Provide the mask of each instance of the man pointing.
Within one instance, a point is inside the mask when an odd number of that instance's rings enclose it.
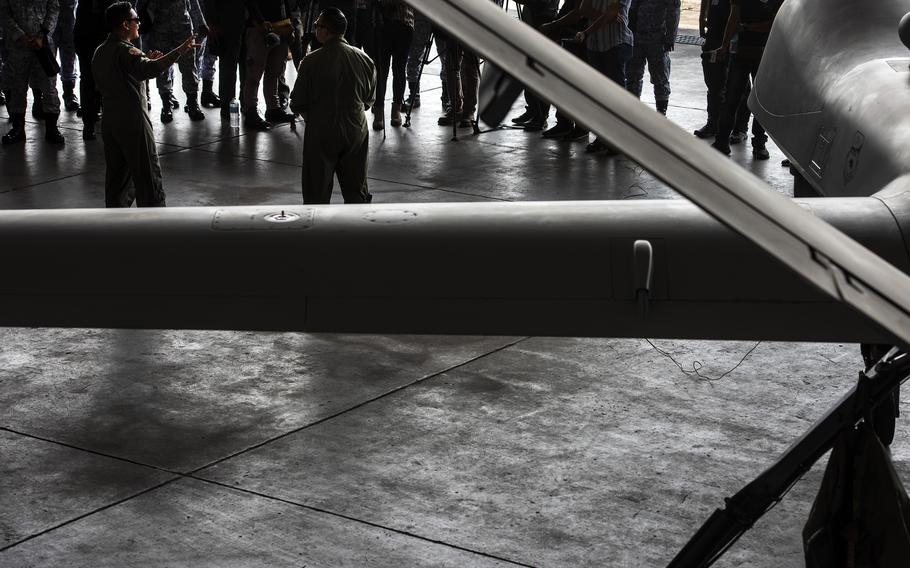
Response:
[[[105,42],[96,50],[92,63],[92,69],[98,90],[102,95],[104,103],[104,116],[102,130],[106,163],[105,202],[107,207],[128,207],[135,201],[139,207],[159,207],[166,206],[157,151],[147,105],[146,81],[158,76],[183,55],[197,47],[192,36],[166,55],[156,52],[145,54],[130,42],[139,37],[139,18],[129,2],[118,2],[108,7],[105,13],[105,20],[109,34]]]

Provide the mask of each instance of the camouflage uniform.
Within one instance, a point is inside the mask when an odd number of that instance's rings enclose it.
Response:
[[[74,40],[74,33],[76,0],[59,0],[59,14],[57,24],[52,37],[55,48],[59,50],[59,56],[61,68],[60,76],[63,83],[75,83],[77,79],[76,68],[76,56]]]
[[[217,56],[208,49],[207,44],[207,39],[204,38],[198,41],[202,46],[196,50],[196,66],[203,81],[214,81],[215,73],[215,65]],[[206,12],[205,0],[199,0],[199,5],[203,12]],[[194,29],[198,28],[194,23]]]
[[[147,14],[151,21],[152,30],[143,41],[143,47],[146,51],[157,50],[166,54],[177,47],[199,28],[206,25],[205,19],[199,4],[199,0],[139,0],[137,12]],[[199,81],[195,57],[182,57],[177,61],[182,78],[182,87],[189,103],[197,99]],[[170,101],[173,91],[173,75],[165,71],[157,77],[158,90],[162,101]]]
[[[644,69],[647,62],[651,82],[654,87],[654,93],[658,111],[666,114],[670,93],[670,61],[669,52],[673,50],[678,29],[680,14],[680,0],[633,0],[630,10],[630,27],[634,36],[634,44],[632,57],[627,64],[627,90],[639,98],[642,93]]]
[[[52,34],[56,26],[59,10],[58,0],[0,0],[0,19],[4,32],[7,58],[4,62],[3,89],[9,92],[8,109],[11,114],[24,114],[27,106],[26,95],[30,84],[42,92],[42,103],[44,113],[58,115],[60,111],[60,100],[56,86],[56,77],[48,77],[39,63],[35,50],[20,45],[19,41],[23,36],[41,33]]]

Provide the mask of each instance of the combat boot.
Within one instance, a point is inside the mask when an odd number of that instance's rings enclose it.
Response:
[[[393,127],[400,127],[402,123],[401,116],[401,103],[392,103],[391,109],[390,120],[390,125]]]
[[[77,97],[74,92],[75,86],[75,82],[71,81],[62,81],[63,91],[63,101],[65,110],[69,112],[75,112],[80,110],[80,105]]]
[[[197,100],[197,96],[194,94],[192,95],[188,95],[187,102],[184,108],[185,111],[189,116],[192,121],[200,121],[205,119],[205,115],[200,108]]]
[[[217,94],[213,90],[213,81],[202,80],[203,88],[200,101],[202,106],[208,108],[217,108],[221,106],[221,100]]]
[[[160,115],[160,119],[162,123],[167,124],[173,121],[173,113],[171,107],[167,105],[162,107]]]
[[[384,109],[382,106],[374,106],[374,119],[372,125],[373,130],[378,131],[384,130],[385,126]]]
[[[33,88],[32,90],[33,98],[34,98],[31,115],[36,120],[41,120],[44,118],[43,107],[42,99],[43,99],[41,91]]]
[[[26,138],[24,127],[25,121],[25,113],[16,113],[10,115],[10,120],[12,127],[10,131],[2,137],[2,144],[7,145],[24,142]]]
[[[45,116],[45,140],[52,144],[65,144],[65,139],[57,127],[57,122],[59,117],[59,113],[47,113]]]
[[[704,139],[714,137],[716,130],[716,122],[713,118],[709,118],[706,124],[700,128],[694,131],[694,135],[700,139]]]

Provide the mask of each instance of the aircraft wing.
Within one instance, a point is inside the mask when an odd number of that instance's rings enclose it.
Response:
[[[905,348],[910,348],[910,278],[833,227],[790,202],[754,176],[739,167],[641,103],[630,94],[554,44],[532,28],[515,20],[488,0],[409,0],[410,4],[442,28],[544,97],[557,103],[566,113],[580,118],[591,129],[670,186],[693,201],[710,214],[769,253],[805,279],[886,329]]]

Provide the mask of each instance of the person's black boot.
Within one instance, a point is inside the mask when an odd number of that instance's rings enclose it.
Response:
[[[57,122],[59,117],[59,113],[47,113],[45,116],[45,140],[52,144],[65,144],[65,139],[57,127]]]
[[[179,102],[176,98],[172,93],[170,96],[170,104],[174,110],[181,108]]]
[[[43,99],[41,91],[33,88],[32,91],[34,102],[33,100],[32,113],[31,111],[32,117],[36,120],[41,120],[44,118],[43,107],[42,99]]]
[[[714,136],[716,132],[716,122],[711,118],[709,118],[706,124],[702,127],[694,131],[694,135],[699,138],[702,139],[710,138]]]
[[[85,122],[82,134],[82,139],[85,141],[91,141],[96,140],[95,123],[91,122]]]
[[[77,97],[74,92],[75,86],[75,82],[71,81],[62,81],[63,91],[63,101],[65,110],[69,112],[75,112],[80,110],[80,105]]]
[[[415,81],[408,82],[409,88],[409,94],[406,98],[402,106],[402,111],[406,112],[410,110],[418,109],[421,105],[420,96],[420,90],[419,83]],[[410,104],[413,99],[413,105]]]
[[[23,142],[25,141],[26,137],[24,126],[25,122],[25,113],[16,113],[10,115],[10,120],[12,127],[8,133],[2,137],[2,145],[8,145]]]
[[[202,82],[203,88],[200,101],[202,106],[208,108],[217,108],[221,106],[221,100],[217,94],[213,90],[213,81],[209,81],[203,80]]]
[[[668,108],[668,100],[657,100],[656,103],[656,110],[661,114],[666,116]]]
[[[173,114],[172,110],[170,106],[163,106],[160,115],[160,119],[162,123],[167,124],[173,121]]]
[[[196,95],[187,95],[187,102],[184,108],[185,111],[189,116],[192,121],[200,121],[205,119],[205,115],[199,106]]]

